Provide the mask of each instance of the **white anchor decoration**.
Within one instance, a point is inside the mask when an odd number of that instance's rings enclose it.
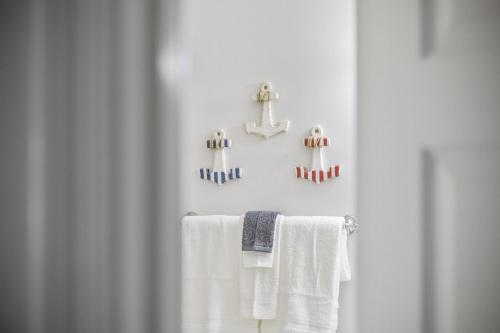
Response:
[[[214,152],[213,165],[213,169],[205,168],[200,168],[200,178],[216,183],[217,185],[221,185],[230,180],[236,180],[242,178],[242,169],[238,167],[234,168],[230,168],[228,173],[226,167],[225,148],[229,148],[232,144],[231,140],[226,138],[225,130],[219,129],[214,132],[212,139],[208,139],[206,145],[208,149],[212,149]]]
[[[290,121],[280,121],[276,123],[273,122],[271,103],[272,100],[279,100],[279,94],[272,91],[272,85],[270,81],[262,83],[258,92],[253,98],[255,100],[262,103],[262,109],[260,127],[254,122],[249,122],[245,123],[245,128],[248,134],[255,134],[260,135],[267,139],[279,133],[288,131]]]
[[[307,147],[312,149],[312,155],[311,170],[301,166],[296,166],[296,177],[309,180],[316,184],[322,183],[325,179],[332,179],[340,176],[340,165],[329,166],[328,170],[324,170],[323,155],[323,148],[330,145],[330,138],[323,135],[323,130],[321,126],[314,126],[311,131],[311,135],[304,139],[304,145]]]

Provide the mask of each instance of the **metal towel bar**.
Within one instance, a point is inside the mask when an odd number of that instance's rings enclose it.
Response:
[[[359,226],[359,224],[356,218],[355,218],[351,215],[346,215],[344,216],[345,222],[344,227],[345,227],[349,235],[351,235],[356,231]],[[195,212],[189,212],[184,215],[186,216],[195,216],[199,215]]]

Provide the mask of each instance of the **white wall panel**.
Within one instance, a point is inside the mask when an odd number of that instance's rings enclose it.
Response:
[[[159,67],[162,73],[163,95],[176,89],[182,89],[177,106],[178,127],[172,130],[178,135],[164,134],[175,141],[177,152],[173,157],[179,159],[173,172],[180,185],[173,201],[179,200],[179,216],[191,210],[201,214],[241,214],[250,209],[275,209],[289,215],[342,215],[354,212],[355,166],[355,2],[350,0],[331,1],[215,1],[189,0],[182,2],[180,22],[182,40],[173,45],[160,37]],[[303,138],[308,134],[311,126],[322,124],[326,133],[333,141],[332,147],[325,150],[326,162],[342,164],[342,176],[336,180],[317,185],[295,178],[294,169],[297,165],[309,166],[311,153],[303,145]],[[206,140],[216,128],[224,128],[234,145],[226,151],[229,165],[245,168],[242,180],[227,183],[220,187],[199,178],[199,167],[212,167],[212,152],[205,148]],[[260,105],[251,100],[260,83],[270,79],[281,99],[273,104],[274,120],[291,120],[290,132],[267,139],[245,133],[244,122],[260,120]],[[342,292],[340,325],[343,332],[355,332],[355,316],[353,283],[347,283]],[[167,36],[175,29],[164,23],[163,33]],[[171,250],[168,254],[171,258],[178,251],[170,245],[164,245]],[[355,267],[355,254],[351,255]],[[181,45],[181,51],[174,46]]]

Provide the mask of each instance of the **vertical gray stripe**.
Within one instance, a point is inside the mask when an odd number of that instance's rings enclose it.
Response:
[[[46,92],[44,79],[45,73],[45,39],[45,5],[44,0],[31,0],[29,8],[30,12],[29,21],[30,26],[29,33],[29,88],[27,158],[27,206],[28,286],[28,329],[30,333],[44,333],[44,305],[45,301],[44,288],[45,244],[45,163],[45,107],[46,103],[45,96]]]
[[[150,53],[152,46],[149,39],[151,34],[150,2],[141,0],[125,0],[118,9],[120,54],[119,65],[119,109],[118,122],[120,129],[118,152],[120,161],[119,174],[120,183],[119,214],[120,218],[119,247],[119,256],[120,332],[125,333],[150,332],[153,325],[151,318],[151,294],[148,290],[150,286],[151,260],[150,243],[151,231],[151,186],[150,177],[151,157],[149,152],[151,145],[151,83],[152,77]]]

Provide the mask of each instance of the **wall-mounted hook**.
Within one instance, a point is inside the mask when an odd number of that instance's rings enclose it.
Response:
[[[242,168],[230,168],[228,173],[226,167],[225,148],[229,148],[232,144],[231,140],[226,138],[225,130],[221,129],[217,129],[214,133],[212,138],[207,140],[206,147],[214,151],[213,165],[212,169],[206,168],[200,168],[200,178],[205,180],[212,181],[217,184],[220,185],[226,182],[226,181],[240,179],[242,176]]]
[[[329,166],[327,171],[325,170],[323,160],[323,148],[330,145],[331,142],[329,137],[323,136],[323,130],[321,126],[314,126],[311,131],[311,135],[304,139],[304,145],[308,148],[312,149],[312,156],[311,167],[309,170],[302,166],[297,166],[295,171],[297,178],[306,179],[318,184],[327,179],[332,179],[338,177],[340,174],[340,165]]]
[[[273,100],[279,99],[279,94],[272,91],[272,86],[271,82],[263,82],[260,86],[258,93],[254,96],[254,100],[262,104],[262,109],[260,127],[254,122],[249,122],[245,123],[245,128],[247,133],[261,135],[267,139],[274,135],[288,130],[290,123],[289,121],[280,121],[276,123],[273,121],[271,104]]]

